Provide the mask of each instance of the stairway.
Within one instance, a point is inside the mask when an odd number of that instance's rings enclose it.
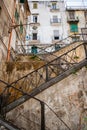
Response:
[[[10,84],[9,84],[4,81],[0,80],[0,110],[1,110],[0,112],[3,116],[3,113],[9,112],[9,111],[23,103],[29,99],[40,93],[46,89],[50,87],[54,84],[62,80],[71,74],[76,73],[76,71],[87,65],[87,43],[82,41],[78,41],[80,42],[74,42],[74,43],[67,46],[63,48],[62,49],[55,52],[53,52],[53,57],[52,59],[48,58],[48,59],[52,60],[46,64],[38,69],[24,76]],[[1,117],[0,121],[2,125],[3,126],[10,130],[16,130],[19,128],[14,128],[16,127],[8,122],[9,121],[3,120]],[[50,53],[48,56],[50,57]],[[4,125],[7,124],[7,126]],[[82,51],[83,53],[80,52]],[[13,128],[10,128],[11,127]]]
[[[33,96],[37,95],[38,94],[49,87],[65,78],[69,75],[76,72],[78,70],[84,66],[86,66],[87,64],[86,54],[87,50],[86,45],[87,47],[86,43],[82,43],[78,45],[76,45],[74,43],[75,48],[74,46],[71,50],[68,50],[63,54],[59,56],[50,62],[46,64],[38,69],[24,76],[10,84],[10,85],[8,84],[3,87],[2,92],[1,91],[4,101],[4,102],[3,106],[6,111],[10,111],[11,110],[17,106],[24,102],[30,98],[32,98],[29,95]],[[83,53],[79,52],[82,51]],[[30,94],[28,95],[26,94]]]

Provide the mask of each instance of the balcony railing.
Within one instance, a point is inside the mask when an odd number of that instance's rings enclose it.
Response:
[[[59,9],[59,7],[57,5],[55,8],[51,7],[50,10],[51,11],[58,11]]]
[[[32,25],[38,25],[39,27],[40,23],[39,21],[30,21],[29,24]]]
[[[61,19],[60,18],[52,19],[54,18],[50,19],[50,23],[52,24],[61,23]]]
[[[79,18],[77,17],[70,17],[70,15],[67,19],[67,22],[79,22]]]

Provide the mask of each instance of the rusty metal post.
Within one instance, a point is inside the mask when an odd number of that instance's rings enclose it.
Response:
[[[49,78],[48,75],[48,65],[46,65],[46,82],[47,82]]]
[[[8,46],[7,57],[7,61],[11,60],[10,59],[10,55],[11,47],[12,33],[12,28],[10,33]],[[14,23],[14,13],[16,6],[16,1],[14,0],[14,7],[12,17],[12,26]]]
[[[41,106],[41,130],[45,130],[45,106],[44,102],[40,102]]]

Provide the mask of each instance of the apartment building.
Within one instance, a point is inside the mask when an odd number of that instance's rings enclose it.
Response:
[[[82,7],[84,6],[81,7],[77,6],[71,7],[73,6],[67,6],[66,8],[67,22],[67,29],[66,27],[68,35],[77,34],[78,34],[82,33],[82,29],[86,28],[85,29],[85,33],[87,33],[86,29],[87,27],[87,7]],[[73,40],[78,40],[79,38],[79,36],[75,37],[72,37]]]
[[[67,21],[66,23],[65,7],[64,1],[55,1],[51,0],[47,1],[41,1],[37,0],[37,1],[32,0],[32,1],[30,0],[29,3],[31,14],[28,18],[29,28],[28,26],[26,39],[27,41],[28,39],[27,44],[32,45],[39,45],[43,46],[51,44],[57,42],[62,39],[66,37],[67,35],[65,28],[66,26]]]
[[[32,52],[32,48],[34,49],[35,53],[38,53],[36,45],[37,46],[42,46],[42,47],[47,45],[54,44],[59,41],[75,33],[81,33],[82,28],[85,28],[87,25],[87,8],[82,6],[81,7],[77,6],[72,7],[70,6],[66,6],[64,2],[65,1],[58,1],[52,0],[46,1],[42,1],[36,0],[38,1],[33,0],[29,0],[29,3],[31,14],[28,18],[28,23],[29,25],[27,29],[27,36],[26,34],[27,45],[31,46],[29,50],[31,52]],[[79,38],[80,37],[74,38],[76,37],[71,38],[74,40]],[[68,40],[67,43],[68,45]],[[32,46],[33,45],[35,46]]]

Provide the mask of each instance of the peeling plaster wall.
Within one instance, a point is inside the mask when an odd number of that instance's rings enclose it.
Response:
[[[73,74],[69,76],[63,80],[58,83],[55,84],[38,95],[36,97],[48,104],[56,113],[71,129],[72,130],[86,130],[87,128],[87,68],[85,67],[83,68],[75,74]],[[40,112],[41,112],[40,108],[40,104],[36,101],[32,99],[30,99],[30,100],[21,105],[13,110],[7,114],[7,119],[8,119],[21,128],[24,128],[24,130],[40,130],[40,116],[41,116]],[[45,116],[46,130],[67,130],[69,129],[65,126],[63,124],[50,110],[46,105],[45,108]]]

